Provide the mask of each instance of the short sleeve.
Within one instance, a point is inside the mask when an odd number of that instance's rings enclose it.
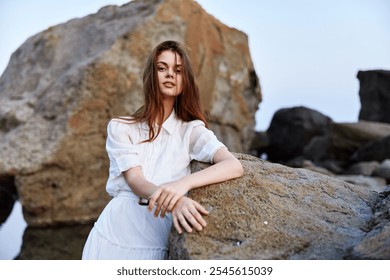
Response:
[[[138,150],[136,146],[132,143],[131,138],[131,130],[132,124],[115,120],[111,120],[107,127],[107,135],[106,148],[110,161],[111,166],[110,169],[116,170],[120,173],[129,169],[136,166],[140,166],[140,160]]]
[[[208,162],[213,163],[213,158],[218,149],[226,147],[224,144],[219,141],[213,132],[205,127],[205,124],[201,121],[193,121],[193,129],[190,136],[190,156],[191,160],[195,160],[204,162]]]

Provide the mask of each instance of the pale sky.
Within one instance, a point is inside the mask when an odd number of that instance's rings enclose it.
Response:
[[[384,69],[390,70],[390,1],[385,0],[251,0],[198,0],[205,10],[229,26],[236,28],[248,34],[252,59],[262,87],[263,101],[256,115],[257,124],[256,130],[266,130],[275,111],[281,108],[297,106],[306,106],[319,111],[338,122],[357,122],[360,105],[358,93],[359,85],[356,75],[359,70]],[[100,8],[110,4],[121,5],[129,1],[111,0],[71,0],[63,1],[41,0],[0,0],[0,74],[4,71],[12,52],[29,37],[53,25],[96,12]]]

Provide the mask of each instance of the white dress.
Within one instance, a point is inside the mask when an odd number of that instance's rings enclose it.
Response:
[[[82,259],[166,259],[168,255],[168,239],[172,223],[172,217],[169,213],[163,218],[155,218],[153,212],[149,212],[146,207],[138,204],[139,198],[131,190],[121,173],[135,166],[141,166],[145,178],[158,186],[181,178],[191,173],[189,163],[193,160],[212,162],[213,156],[219,148],[225,147],[216,137],[212,131],[206,128],[203,122],[199,120],[184,122],[178,119],[174,111],[163,124],[160,133],[153,142],[139,143],[149,137],[149,130],[146,123],[136,123],[115,119],[110,121],[107,128],[107,138],[106,147],[110,162],[109,176],[106,187],[107,192],[114,198],[107,205],[95,223],[89,235],[83,250]]]

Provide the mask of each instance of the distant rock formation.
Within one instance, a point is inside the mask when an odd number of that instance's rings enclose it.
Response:
[[[245,172],[244,177],[191,191],[190,196],[206,207],[211,212],[207,219],[208,225],[203,232],[179,235],[173,228],[170,238],[170,259],[343,259],[347,258],[390,259],[390,247],[388,243],[390,236],[390,219],[388,214],[389,192],[377,193],[367,188],[350,184],[334,178],[304,169],[295,169],[261,160],[247,155],[237,154],[244,167]],[[204,168],[208,165],[195,162],[192,168],[194,172]]]
[[[333,121],[328,117],[314,110],[304,107],[294,107],[277,110],[267,131],[257,132],[251,147],[251,155],[262,156],[272,162],[279,163],[292,167],[304,168],[344,180],[356,185],[367,186],[378,192],[382,192],[390,181],[390,177],[386,175],[390,170],[390,166],[384,163],[390,158],[390,124],[380,122],[364,121],[359,121],[355,123],[338,123]]]
[[[390,115],[389,111],[390,105],[390,71],[382,70],[370,70],[368,71],[359,71],[357,75],[360,83],[360,88],[359,93],[361,105],[359,116],[359,120],[365,120],[369,121],[390,123]]]
[[[104,7],[97,13],[52,27],[28,39],[12,56],[10,62],[0,80],[0,175],[14,178],[27,223],[34,226],[94,220],[109,199],[104,189],[108,173],[108,159],[105,151],[106,125],[110,117],[132,113],[142,105],[142,72],[146,56],[156,44],[168,39],[180,41],[188,45],[201,93],[201,100],[210,120],[210,126],[221,140],[234,152],[247,152],[253,136],[255,121],[254,116],[261,98],[260,87],[250,56],[247,35],[223,24],[205,12],[195,1],[183,0],[147,0],[131,2],[120,7],[114,6]]]
[[[324,115],[319,112],[306,107],[300,106],[301,107],[284,108],[277,111],[274,115],[267,131],[267,133],[269,140],[269,145],[267,148],[268,159],[275,162],[288,160],[299,155],[303,155],[305,146],[311,141],[313,137],[326,135],[329,130],[332,121],[329,117]]]
[[[390,159],[390,133],[389,136],[377,139],[368,143],[361,147],[352,155],[351,159],[358,162],[374,160],[377,161],[382,161],[388,159]]]

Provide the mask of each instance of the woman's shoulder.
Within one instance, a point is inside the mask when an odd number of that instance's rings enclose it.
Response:
[[[131,116],[120,116],[118,117],[114,117],[109,120],[109,122],[113,122],[128,123],[128,124],[135,123],[135,121],[133,117]]]
[[[188,121],[188,122],[183,121],[182,124],[182,126],[189,128],[192,128],[190,129],[200,126],[204,126],[205,128],[205,123],[202,121],[197,119],[197,120]]]
[[[208,131],[204,122],[200,120],[191,120],[193,121],[184,122],[186,121],[181,122],[180,131],[183,136],[186,135],[188,135],[191,139],[195,135],[203,134],[204,132]]]
[[[132,117],[128,116],[123,116],[125,117],[115,117],[110,119],[107,126],[108,130],[117,130],[126,131],[137,128],[137,123]]]

